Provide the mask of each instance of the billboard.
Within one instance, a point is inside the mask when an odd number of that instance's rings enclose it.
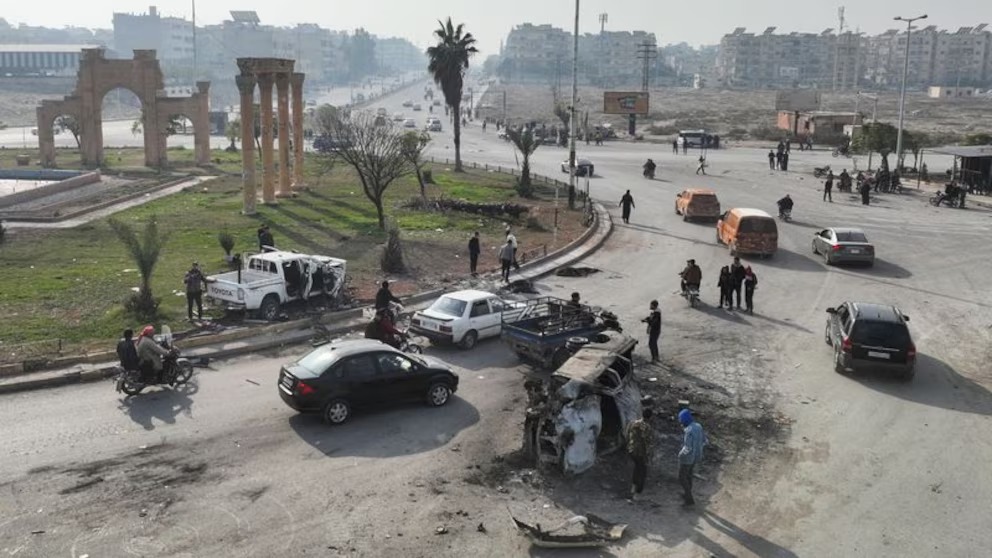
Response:
[[[775,110],[780,111],[789,111],[798,112],[819,110],[820,106],[820,92],[813,90],[803,90],[796,89],[792,90],[785,90],[777,92]]]
[[[609,92],[604,92],[604,105],[603,114],[610,114],[628,115],[632,114],[648,114],[649,110],[649,96],[648,92]]]

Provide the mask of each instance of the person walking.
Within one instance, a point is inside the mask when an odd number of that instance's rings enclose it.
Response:
[[[750,266],[745,267],[744,287],[746,310],[749,314],[753,314],[753,299],[754,291],[757,285],[757,280],[756,275]]]
[[[866,180],[860,184],[860,191],[862,200],[862,204],[868,206],[869,204],[871,188],[869,181]]]
[[[776,155],[774,151],[775,150],[769,150],[768,157],[768,159],[770,170],[775,170],[776,168]]]
[[[621,199],[618,207],[622,207],[622,219],[625,224],[629,224],[629,220],[631,212],[631,209],[635,207],[634,200],[631,194],[629,188]]]
[[[777,168],[780,169],[782,168],[782,164],[784,153],[783,151],[778,151],[775,156],[776,160],[775,163]]]
[[[730,268],[733,291],[736,295],[736,306],[739,311],[741,309],[742,299],[742,288],[745,276],[745,271],[744,267],[741,263],[739,257],[735,257],[733,263]]]
[[[647,324],[648,344],[651,355],[651,362],[658,362],[660,359],[658,343],[661,331],[661,312],[657,300],[650,301],[650,315],[641,321]]]
[[[508,235],[507,239],[500,249],[499,253],[499,257],[501,264],[501,277],[504,282],[509,282],[509,276],[511,267],[513,263],[514,253],[514,249]]]
[[[828,201],[832,204],[832,192],[834,177],[832,171],[828,171],[828,174],[825,181],[824,186],[823,201]]]
[[[695,421],[689,409],[682,409],[678,414],[678,419],[683,428],[683,442],[678,454],[679,469],[678,474],[679,482],[683,490],[683,501],[686,506],[693,506],[695,502],[692,494],[694,467],[701,462],[703,455],[703,449],[706,442],[706,437],[701,425]]]
[[[725,302],[728,309],[732,309],[732,280],[729,266],[723,266],[721,269],[717,285],[720,291],[720,303],[719,307],[723,309]]]
[[[673,138],[672,145],[673,150],[673,154],[677,155],[679,151],[678,146],[679,148],[678,142],[678,138],[676,137],[677,138]]]
[[[698,165],[696,171],[696,175],[703,174],[701,175],[706,175],[705,168],[706,167],[705,156],[701,154],[698,160]]]
[[[470,262],[470,273],[473,277],[477,277],[477,267],[479,256],[481,251],[480,246],[480,234],[477,230],[470,239],[468,243],[468,247]]]
[[[648,422],[653,414],[651,407],[643,408],[642,417],[628,423],[626,432],[627,450],[633,462],[632,484],[630,490],[630,500],[635,501],[642,492],[645,484],[648,463],[651,452],[653,437],[652,429]]]
[[[194,261],[190,270],[185,273],[184,282],[186,290],[187,308],[188,320],[192,322],[193,318],[192,308],[195,302],[197,309],[197,318],[202,320],[202,298],[203,286],[207,279],[199,268],[198,262]]]

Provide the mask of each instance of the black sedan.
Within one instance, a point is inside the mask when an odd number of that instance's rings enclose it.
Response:
[[[459,379],[449,366],[431,357],[406,354],[378,341],[365,339],[336,342],[318,347],[292,364],[282,366],[277,386],[282,400],[290,407],[301,412],[319,412],[325,422],[335,425],[345,422],[351,415],[353,408],[403,401],[420,400],[434,407],[444,406],[458,387]]]
[[[594,174],[594,165],[589,159],[576,159],[575,176],[579,177],[586,176],[592,177]],[[564,173],[570,173],[570,164],[569,160],[566,160],[561,163],[561,171]]]

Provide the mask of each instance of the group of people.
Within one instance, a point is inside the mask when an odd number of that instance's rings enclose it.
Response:
[[[720,273],[717,285],[720,290],[720,308],[734,309],[734,298],[736,294],[736,308],[753,314],[753,297],[757,284],[757,276],[751,267],[742,265],[739,257],[735,257],[731,265],[722,267]],[[701,270],[694,260],[690,259],[680,275],[682,279],[681,289],[684,296],[690,289],[698,291],[702,282],[702,274]],[[652,356],[654,361],[654,350]]]
[[[121,367],[126,370],[140,370],[142,374],[142,380],[147,383],[162,383],[163,363],[162,359],[170,354],[168,350],[164,348],[154,339],[156,329],[151,325],[147,325],[141,331],[137,339],[133,339],[134,333],[132,329],[123,330],[122,338],[118,343],[116,350]]]
[[[700,422],[696,421],[689,409],[683,407],[678,414],[678,420],[682,428],[682,443],[677,455],[679,482],[683,492],[682,497],[683,505],[690,506],[696,504],[692,493],[695,468],[702,460],[704,447],[708,442]],[[642,412],[642,416],[628,424],[626,432],[627,451],[633,463],[632,483],[630,489],[630,500],[635,501],[643,491],[647,476],[648,468],[654,443],[654,433],[649,421],[654,415],[652,407],[645,407]]]

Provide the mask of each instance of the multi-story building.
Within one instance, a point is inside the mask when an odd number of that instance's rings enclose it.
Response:
[[[775,34],[776,27],[770,27],[760,34],[747,33],[743,27],[722,38],[716,64],[718,81],[728,86],[761,87],[832,86],[834,75],[834,63],[838,42],[837,36],[829,29],[820,34],[804,33]],[[840,82],[856,83],[854,70],[861,65],[857,62],[860,50],[856,45],[860,37],[855,35],[842,38],[841,44],[852,43],[856,46],[844,48],[845,57],[849,52],[852,59],[847,63],[838,65],[837,74]]]
[[[565,70],[571,58],[572,34],[548,24],[540,25],[525,23],[515,27],[508,35],[503,47],[503,59],[500,70],[507,79],[516,80],[543,80]]]
[[[647,49],[649,53],[649,74],[653,76],[657,56],[655,34],[642,31],[604,31],[597,34],[585,34],[579,37],[579,51],[580,71],[586,80],[605,87],[632,86],[642,84],[644,59],[639,58],[639,50],[645,49],[642,45],[654,45]],[[570,52],[566,59],[570,62],[571,58]]]
[[[99,48],[101,45],[89,44],[78,45],[66,44],[0,44],[0,77],[11,77],[28,75],[35,76],[72,76],[77,73],[81,56],[83,49],[94,48]]]
[[[987,84],[992,77],[989,72],[989,59],[992,46],[992,34],[985,30],[986,24],[975,27],[963,27],[954,32],[941,31],[937,35],[936,51],[934,53],[931,85],[954,86]]]
[[[168,63],[191,63],[194,56],[194,32],[192,22],[182,18],[162,16],[155,6],[151,6],[146,14],[113,13],[114,37],[114,49],[123,56],[129,56],[133,50],[144,49],[152,49],[156,51],[158,59]]]
[[[426,53],[406,39],[394,37],[388,38],[375,38],[375,49],[378,67],[381,72],[394,73],[425,69],[427,64]]]

